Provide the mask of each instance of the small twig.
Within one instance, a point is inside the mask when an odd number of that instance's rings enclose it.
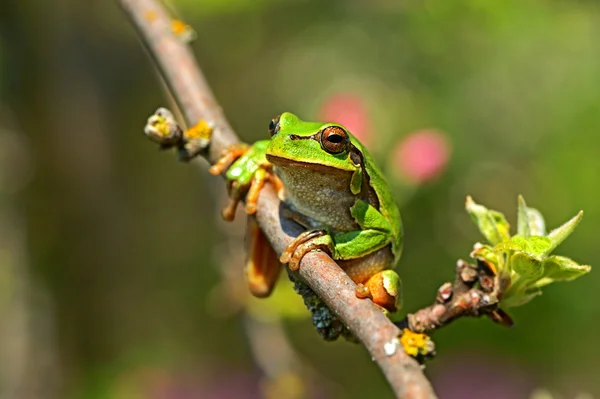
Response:
[[[430,306],[408,315],[406,319],[397,324],[401,327],[406,327],[415,332],[428,334],[460,317],[479,317],[486,314],[495,322],[508,326],[512,326],[512,319],[498,306],[502,295],[508,285],[509,281],[497,274],[495,270],[483,261],[479,261],[476,266],[459,259],[456,269],[456,275],[454,283],[445,283],[440,287],[434,304]]]
[[[306,255],[301,262],[299,274],[341,319],[365,346],[388,380],[397,398],[436,398],[434,393],[419,364],[401,349],[386,352],[387,344],[394,342],[400,331],[371,301],[358,299],[355,294],[354,284],[348,276],[329,256],[321,252],[313,252]],[[190,50],[181,40],[171,33],[170,19],[162,6],[154,0],[118,0],[131,18],[181,108],[190,127],[204,119],[212,126],[213,132],[208,152],[202,154],[213,164],[222,151],[238,141],[215,99]],[[280,204],[274,191],[269,186],[262,191],[258,202],[257,221],[276,251],[280,253],[302,230],[294,223],[280,217]]]

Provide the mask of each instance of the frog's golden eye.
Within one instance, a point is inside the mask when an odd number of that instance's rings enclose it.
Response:
[[[276,134],[279,130],[280,126],[279,125],[280,116],[282,115],[279,115],[274,118],[271,121],[269,125],[269,133],[271,137]]]
[[[330,126],[323,129],[321,133],[320,138],[321,147],[326,151],[332,154],[336,154],[342,152],[346,150],[349,138],[347,133],[343,128],[336,126]]]

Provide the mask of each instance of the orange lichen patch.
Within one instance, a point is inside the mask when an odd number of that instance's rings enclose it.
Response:
[[[195,125],[189,128],[184,134],[184,138],[188,141],[196,140],[200,139],[201,140],[210,140],[213,130],[211,126],[209,125],[207,121],[202,119]]]
[[[192,41],[196,38],[196,33],[191,26],[182,21],[178,19],[171,19],[171,30],[173,34],[180,38],[185,42],[188,43]]]
[[[157,18],[158,16],[156,11],[154,10],[148,10],[144,15],[145,19],[149,22],[154,22]]]
[[[435,345],[429,336],[425,334],[420,333],[416,333],[412,331],[407,328],[405,328],[401,337],[400,336],[400,341],[406,353],[413,357],[422,356],[427,356],[432,355],[435,349]]]
[[[171,29],[174,34],[179,35],[183,34],[190,27],[182,21],[177,19],[173,19],[171,22]]]

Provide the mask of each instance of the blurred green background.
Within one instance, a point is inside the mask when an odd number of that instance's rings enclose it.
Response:
[[[5,1],[0,7],[0,392],[1,398],[141,398],[176,399],[283,397],[302,396],[326,398],[392,397],[386,383],[364,349],[346,342],[324,343],[303,311],[288,311],[280,321],[274,308],[297,309],[297,299],[286,284],[272,302],[249,300],[240,286],[243,224],[224,225],[218,217],[224,190],[221,179],[208,176],[203,160],[196,166],[177,163],[173,153],[159,151],[142,136],[145,119],[160,106],[172,107],[133,28],[115,1],[48,0]],[[213,89],[237,133],[247,142],[265,137],[270,118],[287,109],[306,119],[338,118],[353,125],[389,175],[402,209],[406,238],[400,269],[407,312],[430,304],[440,283],[452,278],[455,260],[467,257],[479,234],[464,211],[464,196],[503,212],[515,223],[517,194],[542,211],[552,229],[584,209],[583,222],[558,252],[585,264],[600,265],[595,225],[600,224],[600,134],[600,9],[597,1],[389,0],[319,1],[315,0],[172,0],[171,11],[194,28],[198,35],[192,46]],[[600,276],[593,272],[572,283],[552,285],[528,305],[511,311],[517,325],[509,330],[484,319],[461,320],[434,334],[439,354],[426,370],[441,398],[527,398],[538,388],[563,398],[600,396],[599,362],[600,301],[596,296]],[[434,160],[413,170],[405,155],[420,151]]]

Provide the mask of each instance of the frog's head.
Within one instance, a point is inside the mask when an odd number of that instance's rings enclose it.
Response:
[[[271,139],[266,151],[266,156],[274,165],[291,164],[308,167],[314,166],[327,167],[353,172],[361,167],[361,155],[354,145],[352,136],[343,126],[333,123],[304,122],[292,113],[286,112],[272,119],[269,128]]]

